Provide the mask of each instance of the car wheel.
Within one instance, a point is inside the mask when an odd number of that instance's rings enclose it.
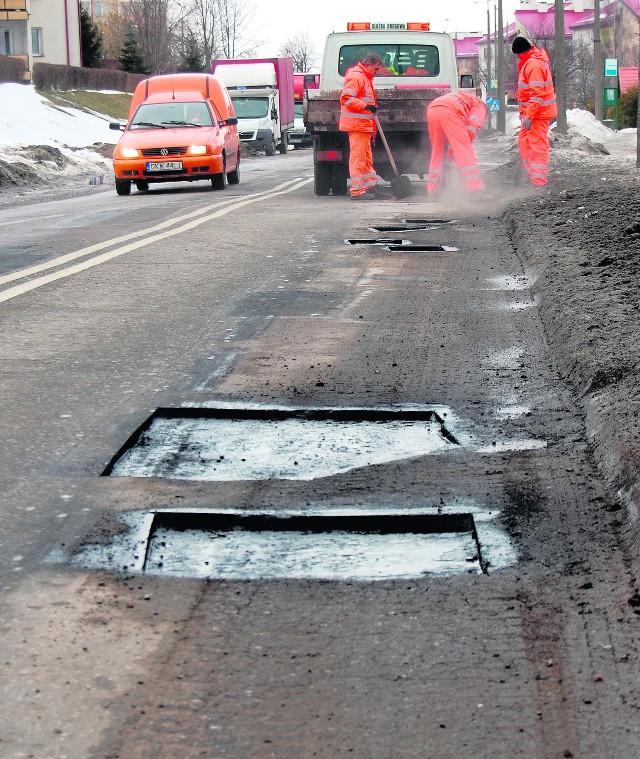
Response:
[[[227,180],[229,185],[236,185],[240,183],[240,158],[238,155],[238,158],[235,170],[232,171],[227,174]]]
[[[131,191],[131,181],[125,180],[116,179],[115,182],[116,191],[119,196],[126,196],[130,195]]]
[[[213,190],[224,190],[227,185],[226,160],[223,156],[223,168],[222,172],[211,177],[211,184]]]
[[[276,147],[275,138],[269,145],[265,146],[265,154],[268,156],[274,156],[276,152]]]
[[[149,182],[144,180],[143,180],[135,182],[136,186],[136,187],[139,192],[145,192],[149,190]]]

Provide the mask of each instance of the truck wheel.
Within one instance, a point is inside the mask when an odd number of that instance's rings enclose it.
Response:
[[[314,191],[317,196],[325,196],[329,194],[331,188],[332,178],[332,164],[328,163],[314,163]]]
[[[235,185],[239,184],[240,180],[240,159],[238,155],[236,169],[232,171],[227,174],[227,180],[229,185]]]
[[[284,132],[281,136],[281,142],[278,148],[280,154],[286,154],[288,151],[288,137],[286,132]]]
[[[348,179],[348,172],[347,167],[343,164],[335,164],[334,166],[331,191],[334,196],[346,196],[348,189],[347,185]]]
[[[223,190],[226,188],[227,184],[226,163],[226,159],[223,158],[223,169],[221,173],[213,175],[211,179],[212,190]]]
[[[269,145],[265,146],[265,154],[268,156],[274,156],[276,152],[276,145],[275,138]]]
[[[131,181],[125,180],[116,179],[115,182],[116,191],[119,196],[126,196],[130,195],[131,191]]]

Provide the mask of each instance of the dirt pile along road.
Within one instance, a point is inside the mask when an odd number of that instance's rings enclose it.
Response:
[[[640,175],[633,165],[633,155],[629,156],[626,166],[610,160],[588,159],[582,151],[559,150],[554,154],[552,181],[549,189],[510,206],[505,215],[516,250],[534,279],[534,290],[549,342],[562,378],[568,383],[584,409],[588,433],[597,461],[610,485],[617,491],[628,511],[630,531],[627,540],[636,569],[640,567],[634,557],[638,539],[636,517],[640,501],[640,402],[638,372],[640,368],[640,297],[638,293],[640,278],[640,210],[637,203]]]

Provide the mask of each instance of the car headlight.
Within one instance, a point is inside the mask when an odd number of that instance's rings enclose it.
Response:
[[[205,155],[207,152],[207,145],[191,145],[188,152],[192,155]]]
[[[139,151],[134,148],[123,147],[121,150],[121,154],[123,158],[135,158],[139,157]]]

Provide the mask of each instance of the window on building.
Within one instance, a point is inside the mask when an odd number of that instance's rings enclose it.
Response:
[[[94,2],[94,17],[106,17],[108,14],[108,7],[106,3]]]
[[[4,55],[12,54],[13,50],[11,34],[11,30],[7,29],[0,29],[0,54],[6,54]]]
[[[32,27],[31,31],[32,51],[33,56],[44,56],[43,43],[42,45],[43,37],[43,32],[42,28]]]

